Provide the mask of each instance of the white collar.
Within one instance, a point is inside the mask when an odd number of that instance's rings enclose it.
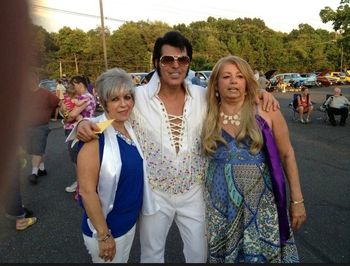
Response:
[[[149,99],[150,99],[158,95],[161,85],[159,76],[156,70],[155,69],[155,73],[152,76],[151,80],[149,82],[146,86],[146,87],[148,90],[148,95]],[[192,89],[190,85],[186,82],[186,79],[185,79],[182,84],[184,86],[186,93],[187,96],[188,94],[191,98],[192,96],[191,89]]]

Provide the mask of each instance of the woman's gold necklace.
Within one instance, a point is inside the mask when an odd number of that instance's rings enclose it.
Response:
[[[239,111],[238,113],[231,115],[226,115],[225,113],[221,112],[220,111],[220,115],[223,119],[223,124],[226,125],[229,123],[236,126],[239,126],[241,122],[241,112]]]

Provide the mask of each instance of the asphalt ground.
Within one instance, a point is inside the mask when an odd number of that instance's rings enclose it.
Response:
[[[324,100],[326,94],[332,94],[333,87],[310,88],[311,96],[316,108],[310,124],[301,124],[293,119],[293,113],[288,105],[292,98],[293,92],[281,93],[274,92],[275,97],[280,101],[281,109],[289,126],[290,136],[296,154],[307,213],[307,221],[299,231],[295,232],[296,239],[300,257],[302,263],[350,263],[350,257],[350,192],[350,117],[345,127],[334,127],[324,120],[324,113],[317,110]],[[64,188],[73,181],[74,169],[70,162],[64,141],[64,132],[59,122],[52,122],[50,126],[52,130],[49,136],[47,150],[46,167],[49,174],[39,179],[39,183],[34,186],[29,183],[26,177],[30,172],[29,166],[25,169],[21,181],[22,196],[24,205],[32,210],[38,218],[38,223],[22,232],[16,231],[14,221],[5,218],[0,208],[0,263],[90,263],[91,261],[83,243],[80,228],[81,216],[82,212],[72,194],[64,192]],[[165,255],[165,262],[172,263],[180,263],[185,261],[182,252],[183,246],[177,228],[173,225],[168,236]],[[139,236],[137,231],[131,252],[129,262],[138,263],[140,254]],[[342,86],[343,95],[350,98],[350,86]]]

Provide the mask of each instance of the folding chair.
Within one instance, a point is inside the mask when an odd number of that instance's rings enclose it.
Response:
[[[325,105],[325,104],[329,97],[333,96],[333,94],[326,94],[326,98],[324,102],[322,104],[319,109],[322,113],[323,111],[323,121],[326,123],[329,119],[327,112],[327,109],[329,104],[327,105]]]
[[[299,116],[299,114],[295,107],[294,108],[294,104],[297,99],[297,97],[301,95],[300,93],[295,93],[294,92],[293,97],[290,103],[289,102],[289,107],[292,111],[292,119],[295,121],[297,121]]]
[[[327,112],[327,107],[328,109],[330,102],[331,104],[331,100],[326,106],[325,104],[328,99],[328,98],[333,96],[333,94],[326,94],[326,98],[322,105],[320,107],[320,111],[324,112],[323,122],[324,120],[325,124],[328,120],[329,121],[328,113]],[[350,110],[349,113],[350,115]],[[341,93],[340,95],[342,95]],[[338,116],[337,114],[336,116]]]
[[[289,106],[293,113],[292,114],[292,118],[294,121],[298,121],[299,119],[299,113],[296,108],[295,106],[297,106],[297,97],[300,96],[301,98],[301,94],[299,93],[295,93],[294,92],[293,97],[290,103],[289,102]],[[311,103],[314,107],[315,103],[312,101],[311,102]],[[307,113],[307,111],[303,111],[305,112],[303,114]]]

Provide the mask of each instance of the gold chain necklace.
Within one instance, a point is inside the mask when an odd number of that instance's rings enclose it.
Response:
[[[233,115],[226,115],[225,113],[221,112],[220,111],[220,115],[223,119],[223,124],[225,125],[229,123],[231,123],[233,125],[239,126],[241,122],[241,113],[239,110],[239,112]]]

